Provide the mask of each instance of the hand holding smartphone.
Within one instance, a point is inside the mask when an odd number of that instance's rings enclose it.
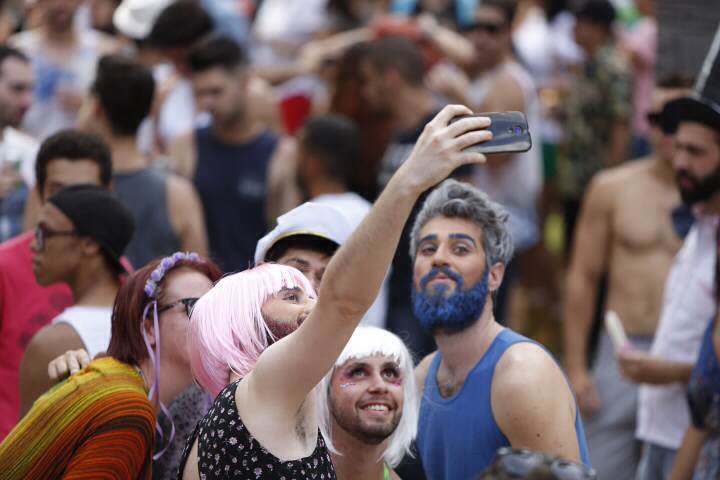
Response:
[[[532,142],[526,118],[522,112],[512,111],[508,112],[497,112],[481,113],[473,115],[475,117],[488,117],[492,120],[489,129],[494,136],[491,140],[466,148],[465,151],[473,151],[485,154],[502,153],[519,153],[528,151],[532,146]],[[449,120],[451,124],[468,116],[459,116]]]

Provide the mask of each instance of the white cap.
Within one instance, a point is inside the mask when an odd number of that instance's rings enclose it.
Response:
[[[113,23],[115,27],[121,34],[137,40],[141,40],[147,38],[151,31],[156,19],[159,15],[174,0],[123,0],[116,9],[113,16]]]
[[[277,242],[288,237],[298,235],[310,235],[326,239],[341,246],[349,237],[355,227],[340,209],[327,204],[307,202],[277,218],[277,226],[261,239],[257,243],[254,260],[256,265],[264,261],[267,253]]]

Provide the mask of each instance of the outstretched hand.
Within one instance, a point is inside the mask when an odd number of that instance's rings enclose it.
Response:
[[[472,115],[473,113],[469,108],[459,105],[448,105],[439,112],[425,127],[407,161],[403,164],[398,172],[411,187],[417,188],[422,192],[444,180],[458,167],[468,164],[484,163],[486,159],[484,155],[476,152],[464,151],[467,147],[490,140],[492,136],[491,132],[486,129],[491,123],[489,117],[466,117],[448,126],[452,118],[463,115]]]

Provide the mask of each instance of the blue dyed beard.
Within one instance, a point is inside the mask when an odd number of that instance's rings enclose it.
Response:
[[[489,290],[488,282],[489,278],[489,267],[485,269],[481,278],[477,283],[468,289],[463,289],[464,280],[457,272],[444,268],[434,268],[420,280],[419,291],[413,288],[412,295],[413,310],[421,325],[427,332],[434,333],[439,329],[452,333],[462,331],[476,322],[480,317],[485,307]],[[448,286],[442,284],[434,286],[431,291],[427,291],[427,284],[440,273],[444,273],[456,283],[456,290],[446,297]]]

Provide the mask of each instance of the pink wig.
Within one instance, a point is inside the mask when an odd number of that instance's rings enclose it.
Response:
[[[194,377],[204,389],[214,397],[228,384],[231,371],[243,378],[252,370],[261,354],[268,346],[272,335],[263,318],[261,309],[267,300],[285,288],[301,288],[309,297],[315,297],[314,289],[303,274],[294,268],[276,264],[267,263],[223,278],[208,292],[197,301],[191,316],[189,332],[190,362]]]

